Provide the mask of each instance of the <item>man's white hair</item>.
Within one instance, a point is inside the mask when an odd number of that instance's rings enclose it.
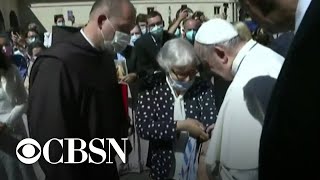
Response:
[[[200,61],[196,54],[196,53],[192,45],[187,41],[183,39],[179,38],[168,41],[168,42],[165,43],[163,47],[160,51],[158,55],[157,60],[161,68],[165,70],[166,72],[170,72],[173,67],[185,67],[191,65],[198,66],[200,63]]]

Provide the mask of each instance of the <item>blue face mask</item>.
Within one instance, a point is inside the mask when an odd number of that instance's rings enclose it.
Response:
[[[191,30],[187,32],[186,35],[186,39],[192,44],[194,44],[195,38],[197,31],[193,30]]]
[[[161,36],[164,30],[163,26],[162,25],[160,26],[156,25],[156,26],[150,29],[150,33],[153,35],[157,36]]]
[[[180,91],[185,92],[193,85],[194,81],[194,79],[193,79],[190,81],[184,81],[174,80],[171,76],[170,74],[169,77],[171,84],[172,88],[176,90],[176,91]]]
[[[175,36],[178,37],[182,36],[181,35],[181,32],[179,28],[177,28],[175,32]]]
[[[136,35],[132,35],[130,41],[130,45],[133,46],[134,46],[134,44],[136,41],[137,40],[142,36],[140,35],[134,34]]]
[[[147,33],[147,29],[146,26],[140,26],[141,32],[142,34],[146,34]]]

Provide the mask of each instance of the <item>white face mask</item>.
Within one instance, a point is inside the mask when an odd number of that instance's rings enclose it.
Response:
[[[169,80],[171,84],[171,87],[176,90],[179,91],[186,92],[193,84],[195,79],[193,79],[189,81],[183,82],[185,81],[179,81],[172,78],[170,74],[169,75]]]
[[[63,22],[57,22],[57,26],[64,26],[66,24]]]
[[[119,31],[115,31],[115,33],[114,37],[112,41],[105,40],[104,36],[101,30],[102,37],[103,35],[104,42],[103,47],[104,45],[103,49],[108,50],[115,53],[121,52],[127,47],[130,42],[131,36],[127,34]]]
[[[30,38],[28,38],[27,43],[30,44],[34,42],[35,42],[36,38],[34,37]]]
[[[150,33],[156,36],[161,36],[163,32],[164,29],[162,25],[158,26],[157,24],[156,26],[151,29],[150,28]]]
[[[133,46],[134,46],[134,44],[136,41],[137,40],[142,36],[140,35],[135,35],[137,34],[131,36],[130,45]]]
[[[131,37],[127,34],[119,31],[116,31],[114,27],[111,23],[109,19],[107,19],[109,23],[112,27],[115,32],[115,34],[112,41],[108,40],[105,40],[104,34],[103,33],[101,29],[100,31],[104,41],[103,44],[103,48],[104,50],[108,50],[111,52],[116,53],[121,52],[129,45]]]
[[[141,32],[142,34],[146,34],[147,32],[147,28],[144,26],[140,26]]]

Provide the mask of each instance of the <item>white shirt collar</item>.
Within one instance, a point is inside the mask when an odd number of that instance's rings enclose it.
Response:
[[[233,62],[232,67],[232,74],[235,76],[241,63],[243,60],[254,46],[258,43],[252,39],[248,41],[240,50],[236,56]]]
[[[83,36],[91,46],[95,48],[95,46],[94,45],[86,35],[83,30],[82,28],[80,31]]]
[[[296,33],[300,25],[307,10],[311,2],[311,0],[299,0],[298,3],[296,13],[295,28],[295,33]]]
[[[176,91],[174,89],[171,84],[170,80],[168,76],[166,76],[166,81],[171,91],[171,92],[175,99],[175,101],[178,99],[182,99],[184,94],[185,93],[181,93],[180,95],[177,95]]]

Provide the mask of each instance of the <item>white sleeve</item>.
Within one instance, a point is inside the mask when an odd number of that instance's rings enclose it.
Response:
[[[6,90],[10,101],[11,101],[13,107],[10,113],[10,114],[6,120],[4,120],[9,127],[15,124],[16,122],[17,121],[22,120],[22,116],[26,111],[27,98],[27,94],[22,81],[19,74],[18,70],[14,67],[8,70],[13,72],[8,73],[10,77],[7,78],[8,81]]]
[[[46,48],[47,48],[51,47],[52,41],[52,33],[47,32],[45,33],[44,34],[44,43],[43,43]]]

